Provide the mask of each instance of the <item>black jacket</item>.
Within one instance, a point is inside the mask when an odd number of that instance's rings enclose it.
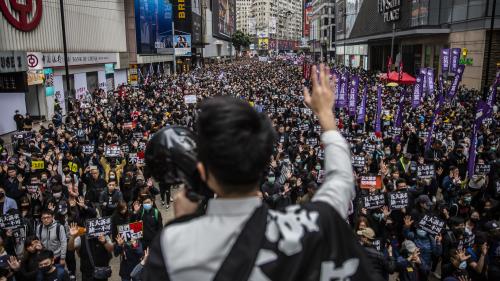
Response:
[[[380,277],[377,278],[382,278],[387,281],[390,274],[394,273],[396,267],[396,263],[394,257],[385,257],[383,253],[371,246],[364,246],[365,251],[372,266],[372,273]]]

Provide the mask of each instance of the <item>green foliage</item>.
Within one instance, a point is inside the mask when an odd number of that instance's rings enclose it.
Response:
[[[248,48],[251,42],[250,36],[246,34],[239,30],[238,30],[234,33],[233,34],[231,40],[233,45],[238,52],[240,52],[242,48]]]

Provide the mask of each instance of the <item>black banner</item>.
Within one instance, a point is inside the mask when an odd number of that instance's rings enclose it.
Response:
[[[391,192],[393,193],[389,193],[389,206],[391,210],[402,209],[408,207],[409,201],[408,192]]]
[[[420,221],[419,223],[419,227],[429,233],[433,235],[436,235],[441,232],[444,226],[444,221],[435,216],[425,215]]]
[[[97,238],[102,235],[110,235],[111,233],[111,217],[106,217],[102,218],[90,219],[86,221],[86,228],[87,238]]]
[[[173,0],[172,4],[173,8],[173,18],[174,22],[175,34],[184,35],[192,33],[192,21],[191,0]],[[193,1],[198,1],[198,6],[200,0],[193,0]]]
[[[378,194],[374,195],[371,195],[363,197],[363,207],[367,209],[376,209],[384,206],[385,204],[385,199],[384,194]]]
[[[363,156],[353,156],[352,159],[352,163],[353,167],[361,169],[364,168],[365,164],[365,157]]]
[[[8,214],[4,215],[1,215],[0,218],[0,228],[3,229],[14,229],[19,227],[22,226],[22,221],[19,214]]]
[[[417,167],[417,177],[420,179],[430,179],[434,178],[435,174],[434,164],[430,164],[428,165],[421,165]]]
[[[121,156],[121,147],[113,145],[109,146],[106,146],[105,149],[105,157],[117,157]]]
[[[491,166],[489,165],[491,164],[476,164],[475,169],[475,174],[482,175],[486,175],[490,173]]]

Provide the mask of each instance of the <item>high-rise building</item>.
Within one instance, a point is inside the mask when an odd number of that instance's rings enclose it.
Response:
[[[249,34],[270,39],[269,47],[273,49],[277,38],[279,42],[279,49],[288,49],[292,44],[283,44],[280,42],[299,42],[302,36],[302,8],[303,4],[302,0],[237,0],[237,20],[237,29]]]
[[[325,0],[312,0],[309,5],[312,7],[310,27],[311,28],[309,40],[311,43],[311,50],[317,60],[327,61],[329,62],[335,58],[335,5],[333,1]]]

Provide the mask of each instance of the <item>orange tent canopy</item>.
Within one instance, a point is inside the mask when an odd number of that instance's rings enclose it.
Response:
[[[384,73],[380,75],[381,80],[385,80],[388,82],[396,82],[400,84],[409,85],[415,84],[416,80],[416,78],[412,76],[405,72],[402,73],[402,76],[400,81],[399,78],[399,72],[393,71],[389,73],[389,77],[387,79],[387,75],[388,74]]]

